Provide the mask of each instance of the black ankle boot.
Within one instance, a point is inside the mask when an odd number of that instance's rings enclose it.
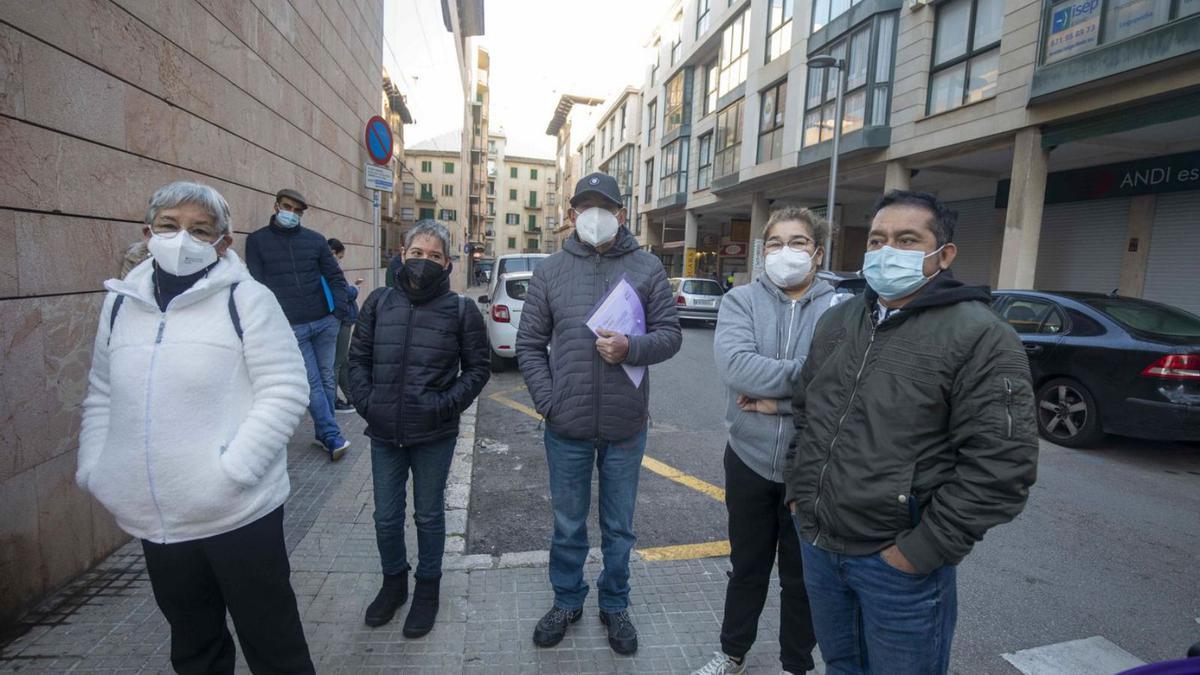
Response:
[[[397,609],[408,600],[408,571],[395,575],[385,575],[381,589],[366,611],[364,620],[367,626],[376,627],[384,625],[391,621]]]
[[[408,638],[419,638],[429,633],[434,626],[439,607],[440,595],[440,577],[435,579],[416,579],[412,603],[403,630],[404,636]]]

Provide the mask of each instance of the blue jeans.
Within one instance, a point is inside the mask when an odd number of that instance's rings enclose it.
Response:
[[[395,575],[409,571],[405,535],[406,484],[411,470],[413,481],[414,520],[417,532],[418,561],[415,578],[431,580],[440,578],[445,544],[445,520],[444,493],[457,439],[452,438],[421,445],[403,447],[372,440],[371,453],[375,508],[374,517],[377,542],[384,575]]]
[[[583,578],[583,569],[588,553],[587,521],[591,499],[591,483],[593,462],[599,471],[599,518],[604,567],[597,581],[600,610],[607,612],[617,612],[628,607],[629,583],[629,557],[636,541],[633,522],[640,468],[646,442],[646,429],[629,439],[617,442],[580,441],[562,438],[547,429],[545,435],[554,523],[554,533],[550,549],[549,576],[555,592],[555,605],[570,610],[583,607],[589,588]]]
[[[336,395],[336,386],[334,366],[340,323],[332,314],[312,323],[292,325],[292,327],[304,359],[310,390],[309,411],[313,419],[317,439],[327,446],[342,442],[342,435],[334,416],[334,403]]]
[[[880,555],[850,556],[832,553],[802,541],[803,566],[817,640],[829,675],[885,674],[892,675],[927,675],[947,672],[957,613],[956,566],[944,566],[926,575],[912,575],[892,567]]]

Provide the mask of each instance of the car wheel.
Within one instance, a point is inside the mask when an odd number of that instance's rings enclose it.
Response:
[[[501,356],[494,351],[490,351],[490,368],[492,372],[502,372],[507,369],[510,360]]]
[[[1066,447],[1079,448],[1095,445],[1104,435],[1100,425],[1099,413],[1094,399],[1084,386],[1071,379],[1059,378],[1048,382],[1041,387],[1037,396],[1037,417],[1039,430],[1045,439]]]

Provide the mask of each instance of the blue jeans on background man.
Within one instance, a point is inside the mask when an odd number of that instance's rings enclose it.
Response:
[[[828,675],[886,674],[891,675],[923,675],[947,672],[957,613],[956,566],[946,565],[926,575],[910,575],[891,566],[878,553],[866,556],[850,556],[829,552],[802,541],[803,566],[816,636]]]
[[[582,573],[588,552],[587,520],[591,499],[591,480],[593,462],[599,472],[599,518],[604,568],[597,581],[600,610],[609,614],[628,608],[629,583],[629,557],[636,541],[633,522],[640,468],[646,444],[646,429],[626,440],[614,442],[581,441],[563,438],[546,429],[545,435],[554,523],[554,533],[550,550],[549,575],[555,594],[555,606],[569,610],[581,609],[589,590]]]
[[[309,411],[313,419],[317,439],[328,449],[337,448],[345,442],[334,416],[334,403],[336,395],[336,385],[334,367],[338,335],[342,324],[332,314],[314,322],[294,325],[292,327],[304,359],[310,390]]]
[[[414,577],[419,580],[432,580],[440,578],[445,544],[445,520],[444,493],[457,439],[451,438],[426,444],[402,447],[378,441],[371,441],[371,456],[375,507],[374,516],[377,542],[384,575],[398,575],[409,571],[405,535],[406,484],[411,470],[413,481],[414,520],[417,532],[418,563]]]

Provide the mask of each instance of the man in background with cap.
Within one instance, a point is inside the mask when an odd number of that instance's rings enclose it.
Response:
[[[309,204],[296,190],[283,189],[277,193],[273,214],[267,226],[250,234],[246,242],[246,263],[252,276],[274,293],[293,329],[305,362],[310,390],[309,411],[313,419],[317,440],[325,449],[332,461],[339,461],[350,447],[334,418],[336,393],[334,366],[339,330],[348,310],[347,282],[323,235],[299,224]]]
[[[637,632],[628,614],[629,558],[634,545],[633,519],[639,472],[647,438],[649,383],[648,372],[637,387],[621,365],[648,366],[666,361],[680,349],[682,339],[673,297],[662,262],[641,248],[635,237],[624,227],[627,216],[615,178],[595,172],[578,181],[568,216],[576,232],[533,272],[517,337],[517,360],[536,408],[546,421],[545,438],[555,530],[550,548],[549,575],[555,594],[554,606],[538,623],[532,640],[540,647],[551,647],[561,642],[570,624],[579,620],[589,588],[582,575],[588,552],[587,526],[593,465],[599,470],[599,513],[604,568],[597,581],[601,620],[607,628],[611,648],[625,656],[637,651]],[[602,330],[596,335],[586,324],[598,302],[623,278],[635,288],[645,311],[645,335],[624,335]]]

